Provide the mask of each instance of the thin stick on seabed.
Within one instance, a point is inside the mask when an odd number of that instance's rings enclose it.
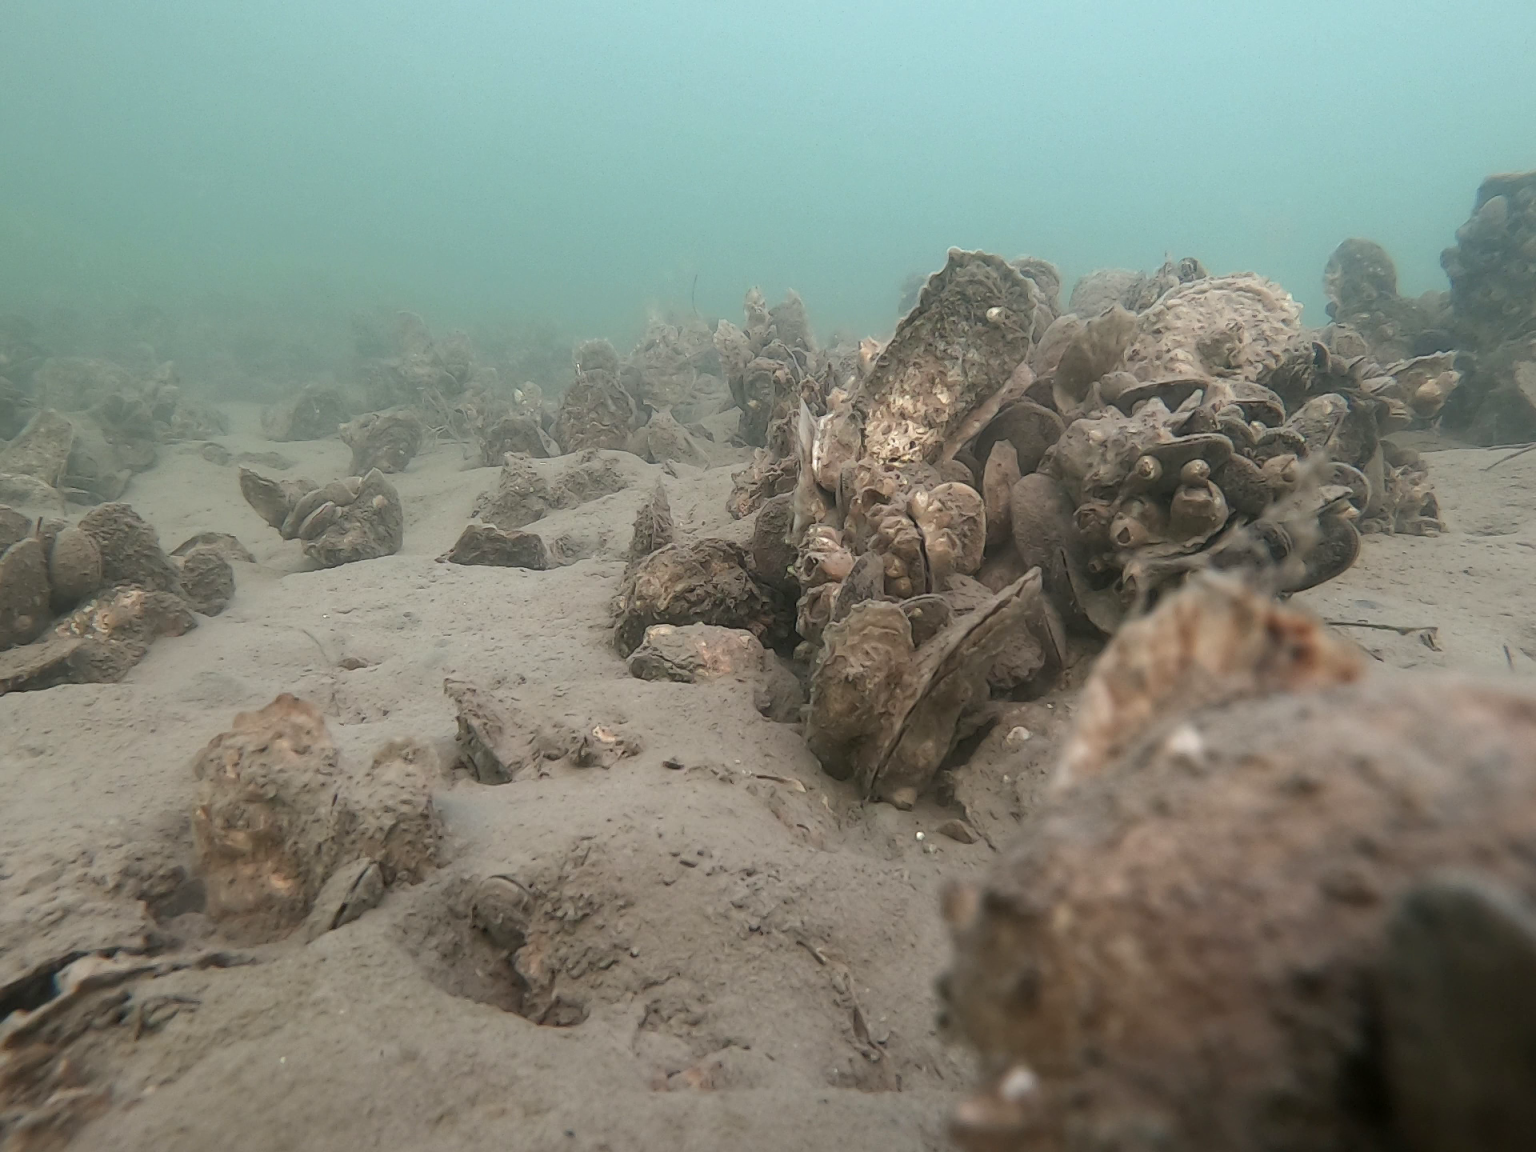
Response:
[[[1489,471],[1501,464],[1532,451],[1536,449],[1536,443],[1532,443],[1524,446],[1509,455],[1503,457],[1482,469],[1484,472]]]

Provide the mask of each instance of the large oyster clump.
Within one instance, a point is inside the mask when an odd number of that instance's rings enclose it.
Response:
[[[1027,699],[1051,690],[1068,661],[1068,633],[1099,642],[1200,571],[1236,572],[1267,592],[1292,593],[1339,575],[1358,557],[1362,530],[1434,532],[1439,514],[1422,460],[1384,438],[1394,430],[1435,421],[1460,378],[1450,358],[1432,353],[1382,363],[1359,334],[1340,322],[1317,334],[1302,330],[1299,305],[1278,286],[1253,274],[1211,277],[1197,260],[1170,261],[1151,276],[1107,277],[1072,294],[1085,312],[1056,315],[1059,286],[1049,265],[953,250],[886,343],[827,357],[821,374],[806,370],[812,354],[781,339],[784,316],[749,296],[745,331],[721,324],[715,344],[743,414],[743,438],[760,446],[729,499],[733,516],[758,515],[749,556],[721,540],[654,552],[627,577],[619,629],[628,651],[650,623],[744,626],[795,657],[810,681],[806,737],[828,773],[857,779],[864,794],[910,806],[966,735],[991,722],[993,699]],[[776,645],[757,595],[793,598],[795,635]],[[1362,296],[1341,272],[1335,286],[1352,302]]]

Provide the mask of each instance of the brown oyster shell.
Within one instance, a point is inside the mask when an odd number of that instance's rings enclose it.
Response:
[[[986,253],[951,250],[946,267],[928,279],[916,308],[903,319],[854,395],[854,405],[864,416],[864,454],[880,463],[938,462],[951,438],[973,410],[1007,387],[1014,369],[1028,357],[1038,293],[1032,282],[1001,258]]]
[[[908,513],[922,534],[925,558],[929,569],[928,583],[931,588],[942,590],[951,574],[973,575],[981,565],[987,537],[986,507],[981,496],[973,487],[959,483],[945,483],[931,489],[914,493],[908,500]]]

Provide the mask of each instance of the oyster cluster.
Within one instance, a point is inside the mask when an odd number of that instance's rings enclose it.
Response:
[[[1447,424],[1465,429],[1476,442],[1484,444],[1522,443],[1536,438],[1536,172],[1491,175],[1479,187],[1470,219],[1456,232],[1456,245],[1442,253],[1442,263],[1450,282],[1448,326],[1468,377],[1468,387],[1447,415]]]
[[[194,537],[168,556],[161,548],[155,530],[125,504],[101,504],[75,524],[48,518],[34,520],[0,504],[0,692],[47,687],[60,683],[117,681],[144,656],[153,640],[162,635],[178,636],[197,625],[193,612],[212,616],[223,610],[234,591],[233,571],[223,546]]]
[[[1072,300],[1097,302],[1099,312],[1057,314],[1055,278],[1040,263],[954,250],[885,346],[866,345],[861,356],[818,375],[797,375],[781,358],[772,385],[746,391],[751,361],[736,363],[745,428],[765,414],[763,448],[730,497],[733,514],[761,507],[751,549],[752,578],[795,599],[796,656],[811,670],[807,740],[829,774],[856,778],[865,794],[909,806],[995,697],[1028,698],[1050,689],[1064,664],[1066,632],[1104,637],[1195,572],[1210,568],[1247,571],[1276,592],[1294,592],[1339,575],[1358,556],[1361,530],[1424,532],[1439,528],[1438,513],[1421,461],[1382,438],[1395,429],[1434,420],[1459,379],[1448,356],[1418,356],[1383,365],[1351,328],[1304,332],[1299,307],[1281,288],[1255,275],[1209,277],[1197,260],[1170,262],[1154,276],[1117,280],[1113,292],[1079,287]]]
[[[244,467],[240,471],[240,490],[247,503],[287,540],[299,539],[305,555],[325,568],[396,554],[403,543],[403,508],[398,494],[377,467],[363,476],[344,477],[322,486],[307,480],[272,480]]]
[[[702,467],[707,461],[699,439],[708,435],[700,426],[686,427],[679,415],[691,421],[724,405],[723,386],[718,376],[719,361],[706,329],[697,324],[676,324],[653,317],[636,348],[622,361],[608,340],[589,340],[577,345],[574,357],[574,379],[564,393],[551,430],[553,440],[566,452],[600,449],[626,450],[654,464],[676,461]]]
[[[340,437],[352,450],[351,470],[354,475],[365,475],[375,468],[386,473],[401,473],[421,448],[423,434],[422,421],[410,408],[368,413],[349,423],[340,425],[337,430]]]
[[[228,431],[227,420],[213,408],[183,398],[174,365],[165,361],[145,373],[133,373],[107,360],[55,357],[42,359],[30,373],[26,390],[0,378],[0,436],[12,441],[0,449],[0,498],[20,503],[73,503],[87,505],[120,499],[133,475],[155,465],[161,443],[215,436]]]

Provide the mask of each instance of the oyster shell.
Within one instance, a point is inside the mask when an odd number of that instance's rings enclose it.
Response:
[[[1042,613],[1040,574],[1033,571],[967,614],[939,622],[944,613],[915,627],[928,611],[928,596],[910,612],[887,601],[871,600],[855,605],[845,619],[827,626],[822,657],[813,676],[806,738],[827,773],[837,779],[855,778],[864,794],[909,808],[953,747],[961,715],[988,698],[988,676],[1001,653]],[[939,625],[921,646],[915,641]]]
[[[1001,258],[986,253],[951,250],[946,267],[928,279],[916,308],[905,317],[856,390],[852,404],[863,416],[865,458],[881,463],[938,463],[950,438],[975,408],[1006,388],[1015,367],[1027,359],[1039,293],[1032,282]]]

